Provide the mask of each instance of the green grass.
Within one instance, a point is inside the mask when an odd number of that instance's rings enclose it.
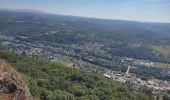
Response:
[[[69,62],[62,60],[52,60],[51,63],[57,64],[63,66],[67,66],[65,65],[69,64]]]
[[[156,51],[159,53],[164,54],[162,55],[166,56],[170,54],[170,46],[166,45],[152,45],[151,47]]]
[[[154,66],[158,68],[170,68],[170,64],[164,63],[154,62]]]

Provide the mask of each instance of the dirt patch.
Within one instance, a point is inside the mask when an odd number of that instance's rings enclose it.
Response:
[[[66,67],[73,68],[74,68],[75,65],[71,63],[70,63],[66,65]]]

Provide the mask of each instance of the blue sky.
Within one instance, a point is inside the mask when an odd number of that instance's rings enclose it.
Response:
[[[111,19],[117,19],[130,20],[143,21],[162,22],[170,22],[170,0],[0,0],[0,8],[20,9],[33,9],[40,10],[52,13],[67,15],[83,16],[88,17],[100,18]]]

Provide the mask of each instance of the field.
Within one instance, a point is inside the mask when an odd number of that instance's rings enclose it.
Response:
[[[65,66],[69,64],[69,62],[62,60],[55,60],[55,59],[51,61],[52,63],[57,64],[63,66]]]
[[[154,67],[161,68],[170,68],[170,64],[166,63],[162,63],[154,62]]]
[[[170,46],[166,45],[152,45],[151,47],[157,52],[163,54],[165,56],[169,55],[170,53]]]

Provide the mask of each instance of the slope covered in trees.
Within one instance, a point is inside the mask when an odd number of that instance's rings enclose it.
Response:
[[[96,74],[89,73],[81,70],[70,68],[65,67],[61,64],[53,63],[45,61],[40,59],[33,58],[26,56],[22,55],[15,55],[17,54],[6,52],[8,51],[1,50],[0,53],[0,59],[4,59],[8,62],[21,74],[23,78],[27,83],[30,89],[30,91],[35,100],[88,100],[152,100],[152,97],[149,96],[145,94],[135,92],[122,85],[118,83],[104,78],[103,76]]]

